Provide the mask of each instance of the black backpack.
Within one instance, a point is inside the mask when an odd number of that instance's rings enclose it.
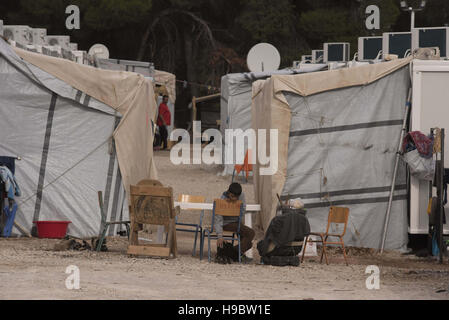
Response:
[[[215,260],[215,262],[222,264],[230,264],[234,261],[238,261],[238,252],[231,243],[224,242],[223,248],[218,247],[217,250],[217,254]]]

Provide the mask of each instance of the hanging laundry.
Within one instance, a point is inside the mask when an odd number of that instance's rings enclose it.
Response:
[[[3,229],[4,230],[0,230],[1,234],[0,235],[4,237],[10,237],[14,223],[16,213],[18,208],[17,203],[13,203],[11,207],[9,205],[5,206],[4,211],[4,212],[6,219],[5,225]]]
[[[16,158],[10,157],[0,156],[0,166],[6,166],[11,171],[14,176],[15,173],[15,162]]]
[[[417,149],[420,155],[425,158],[432,158],[433,154],[433,142],[434,144],[433,138],[429,138],[421,132],[415,131],[416,132],[411,132],[404,138],[403,145],[403,151],[407,153],[416,149]]]
[[[7,195],[7,198],[12,199],[16,196],[20,197],[21,195],[21,191],[19,185],[18,185],[14,176],[7,166],[0,166],[0,178],[4,184],[5,188],[5,191]]]

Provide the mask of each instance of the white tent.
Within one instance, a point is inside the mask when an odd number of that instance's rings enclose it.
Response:
[[[265,230],[276,213],[279,193],[284,200],[301,198],[305,204],[312,230],[317,233],[325,231],[330,206],[341,206],[350,208],[348,231],[344,240],[347,245],[372,248],[380,248],[391,186],[398,143],[405,114],[405,105],[410,83],[409,63],[412,59],[402,59],[389,62],[302,75],[277,75],[267,80],[253,83],[253,129],[278,129],[278,166],[274,175],[259,175],[260,164],[255,166],[255,187],[256,201],[261,202],[262,210],[258,223]],[[405,249],[408,239],[406,170],[403,164],[399,171],[386,243],[386,249]]]
[[[255,81],[268,78],[274,75],[291,75],[318,71],[327,68],[327,64],[305,64],[297,69],[288,69],[271,72],[255,73],[241,73],[229,74],[222,77],[221,82],[221,128],[222,136],[225,137],[225,130],[230,129],[241,129],[244,131],[251,128],[251,109],[252,85]],[[234,165],[226,165],[223,175],[228,175],[233,173]]]
[[[98,235],[101,218],[97,192],[102,191],[108,220],[128,219],[127,197],[129,186],[137,183],[142,179],[157,178],[153,157],[154,120],[156,108],[152,83],[142,76],[132,73],[101,70],[62,59],[42,55],[11,47],[0,38],[0,156],[20,156],[22,160],[16,163],[16,178],[22,190],[22,196],[16,199],[19,206],[15,221],[30,231],[34,221],[71,221],[68,234],[79,237],[90,237]]]

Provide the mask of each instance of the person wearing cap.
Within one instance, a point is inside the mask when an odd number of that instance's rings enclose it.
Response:
[[[222,248],[224,243],[223,235],[223,231],[232,232],[237,232],[238,228],[239,217],[224,217],[216,214],[214,224],[218,238],[217,245],[218,247]],[[246,203],[245,196],[239,183],[232,183],[229,188],[228,191],[224,192],[220,199],[231,201],[242,201],[243,205],[243,211],[246,212]],[[240,255],[242,255],[247,251],[252,248],[252,242],[255,236],[255,232],[250,228],[242,224],[240,226],[241,246],[241,250]],[[238,252],[238,245],[233,248]]]

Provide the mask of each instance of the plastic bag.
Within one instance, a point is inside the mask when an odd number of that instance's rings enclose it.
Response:
[[[403,160],[407,163],[410,168],[411,175],[421,180],[432,181],[435,175],[436,161],[432,158],[428,159],[424,158],[419,154],[418,150],[414,150],[407,153],[403,156]]]

